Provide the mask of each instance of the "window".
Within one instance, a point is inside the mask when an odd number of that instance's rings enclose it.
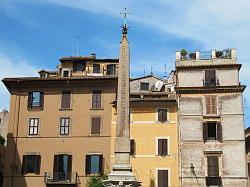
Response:
[[[62,71],[63,73],[63,77],[69,77],[70,75],[70,71],[68,70],[64,70]]]
[[[60,135],[69,135],[69,127],[70,119],[68,118],[61,118],[60,121]]]
[[[1,117],[0,120],[0,126],[2,122],[2,121]]]
[[[61,109],[70,109],[71,105],[71,91],[62,91],[61,105]]]
[[[203,137],[204,141],[209,140],[215,140],[222,141],[222,127],[220,122],[206,122],[204,123],[203,124]]]
[[[135,145],[136,147],[135,141],[136,140],[132,139],[130,141],[130,155],[133,156],[135,155]]]
[[[37,118],[30,118],[29,123],[29,135],[38,135],[38,133],[39,119]]]
[[[58,155],[54,155],[54,159],[53,174],[53,181],[66,181],[66,180],[70,182],[71,181],[72,163],[72,155],[64,154],[60,154]]]
[[[43,108],[44,97],[44,93],[39,91],[32,91],[34,92],[29,92],[28,97],[28,108],[30,109],[34,109],[38,108],[39,109]]]
[[[221,184],[221,178],[219,176],[219,159],[217,155],[210,155],[208,156],[207,157],[207,171],[208,177],[206,177],[206,182],[207,186],[213,185],[218,186],[222,185]]]
[[[81,71],[85,71],[86,65],[86,63],[84,62],[74,62],[73,65],[73,72]]]
[[[169,186],[168,181],[168,170],[158,170],[158,174],[157,172],[158,178],[157,176],[158,180],[158,187],[168,187]]]
[[[149,83],[141,82],[140,85],[140,90],[146,91],[144,90],[149,90]]]
[[[92,174],[102,174],[103,172],[103,155],[94,154],[92,155],[86,155],[85,174],[86,173],[87,175]]]
[[[158,155],[163,156],[169,155],[168,154],[168,139],[158,139]]]
[[[100,64],[93,64],[93,73],[100,73]]]
[[[108,65],[107,66],[107,75],[115,75],[115,73],[116,65],[114,64],[110,64]]]
[[[91,134],[94,135],[100,135],[101,123],[101,118],[99,117],[94,117],[92,118],[91,127]]]
[[[217,97],[215,96],[207,96],[205,97],[206,105],[206,114],[217,114]]]
[[[214,70],[205,70],[205,81],[204,86],[216,86],[216,71]]]
[[[40,173],[40,169],[41,157],[40,155],[23,155],[22,168],[22,173],[24,174],[28,173],[32,173],[39,174]]]
[[[163,123],[167,121],[168,121],[167,116],[167,110],[165,109],[158,109],[158,121]]]
[[[95,109],[100,109],[101,107],[101,90],[93,90],[92,97],[92,108]]]

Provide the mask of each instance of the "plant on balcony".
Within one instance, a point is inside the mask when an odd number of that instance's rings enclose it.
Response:
[[[88,181],[88,187],[104,187],[103,183],[101,182],[106,179],[107,179],[107,175],[94,175],[96,176],[91,176]]]
[[[189,56],[189,58],[193,60],[194,59],[196,59],[196,53],[190,53]]]
[[[184,49],[181,49],[181,53],[180,51],[182,57],[186,57],[187,53],[188,52]]]
[[[223,54],[223,52],[221,51],[216,51],[216,58],[220,58]]]

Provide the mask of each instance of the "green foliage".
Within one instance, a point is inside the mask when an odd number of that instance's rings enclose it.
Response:
[[[190,53],[189,55],[190,59],[196,59],[196,53]]]
[[[180,51],[181,55],[182,56],[186,56],[187,55],[187,51],[185,49],[181,49],[181,53]]]
[[[94,175],[96,176],[91,176],[88,181],[88,187],[104,187],[104,185],[102,183],[103,180],[107,179],[107,176],[105,175]]]

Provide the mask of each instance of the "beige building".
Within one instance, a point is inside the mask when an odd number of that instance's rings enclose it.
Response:
[[[5,145],[6,143],[7,138],[8,124],[8,118],[9,114],[7,110],[5,109],[1,111],[0,109],[0,134],[5,140]]]
[[[5,164],[4,187],[25,187],[30,186],[34,187],[70,185],[81,187],[85,186],[89,177],[96,174],[109,173],[111,136],[112,104],[116,97],[118,59],[99,59],[92,55],[90,56],[67,57],[59,59],[61,63],[56,71],[49,71],[43,70],[39,72],[40,77],[5,78],[3,82],[11,94],[7,147],[7,159]]]

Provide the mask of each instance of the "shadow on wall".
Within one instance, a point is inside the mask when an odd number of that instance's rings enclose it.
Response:
[[[25,178],[22,174],[22,159],[21,159],[17,149],[16,140],[11,132],[7,136],[7,146],[5,163],[3,181],[3,186],[6,187],[26,187],[28,186],[25,180]]]

